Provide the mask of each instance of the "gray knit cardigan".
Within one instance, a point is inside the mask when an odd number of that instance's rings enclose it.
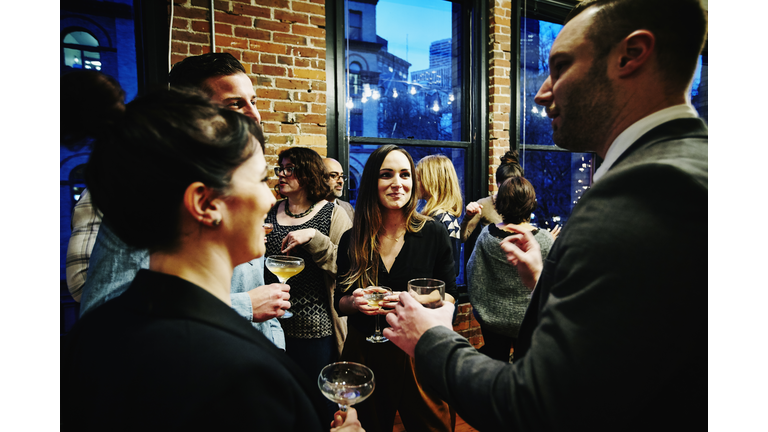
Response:
[[[532,291],[524,286],[516,268],[508,263],[499,243],[510,234],[501,230],[492,224],[482,229],[467,265],[468,291],[470,301],[477,319],[484,327],[496,333],[510,337],[516,337],[531,297]],[[540,244],[543,259],[547,256],[554,240],[550,232],[541,228],[533,231],[535,240]]]

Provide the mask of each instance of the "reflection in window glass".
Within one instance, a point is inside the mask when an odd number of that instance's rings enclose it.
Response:
[[[520,68],[521,85],[524,90],[521,102],[521,112],[525,112],[525,117],[522,123],[521,138],[523,143],[539,145],[555,145],[552,139],[551,122],[542,108],[534,103],[534,98],[538,90],[549,74],[548,59],[552,45],[563,26],[558,24],[522,17],[521,22],[521,54]],[[704,120],[708,123],[708,56],[700,56],[696,72],[689,95],[693,106]]]
[[[569,217],[573,208],[587,189],[591,186],[594,169],[594,155],[590,153],[574,153],[558,151],[525,150],[526,145],[536,145],[555,146],[552,140],[551,121],[542,108],[534,103],[534,98],[538,90],[549,74],[548,59],[552,44],[563,26],[558,24],[522,17],[521,22],[520,84],[523,90],[521,94],[521,162],[524,168],[526,178],[530,180],[536,190],[538,206],[533,222],[542,227],[551,228],[556,224],[563,225]],[[701,56],[690,94],[691,102],[701,117],[706,121],[708,117],[708,56]]]
[[[359,130],[348,129],[348,135],[380,138],[461,141],[460,78],[452,72],[459,69],[462,36],[453,32],[454,15],[459,15],[460,6],[441,0],[423,0],[417,6],[384,0],[376,3],[348,1],[346,55],[348,89],[347,98],[347,115],[352,116],[355,111],[362,116],[362,121],[355,120],[355,125],[363,125]],[[362,28],[375,28],[377,35],[362,32]]]
[[[565,225],[574,207],[592,183],[592,175],[594,171],[593,153],[576,153],[557,151],[537,151],[529,150],[523,152],[521,158],[526,178],[531,182],[536,193],[537,201],[537,208],[534,213],[531,223],[542,228],[550,229],[557,225]]]
[[[554,145],[552,139],[551,122],[542,108],[534,103],[534,98],[538,90],[549,75],[548,58],[553,43],[563,26],[558,24],[527,18],[521,18],[521,33],[520,72],[522,93],[521,106],[521,113],[524,113],[524,119],[521,119],[521,141],[526,144],[543,145]]]

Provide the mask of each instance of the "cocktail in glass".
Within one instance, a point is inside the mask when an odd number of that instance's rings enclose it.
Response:
[[[304,259],[297,257],[278,255],[274,255],[266,258],[265,263],[266,268],[276,276],[281,283],[285,284],[289,278],[301,272],[305,266]],[[285,319],[293,317],[293,313],[287,310],[281,318]]]

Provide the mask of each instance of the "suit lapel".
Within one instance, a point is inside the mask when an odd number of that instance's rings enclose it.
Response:
[[[630,155],[642,147],[651,146],[661,141],[677,140],[687,138],[699,137],[706,139],[708,136],[708,131],[705,123],[699,118],[685,118],[669,121],[652,129],[643,135],[628,148],[616,161],[609,171],[616,167]]]

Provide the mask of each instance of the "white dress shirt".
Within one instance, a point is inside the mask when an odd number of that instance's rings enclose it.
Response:
[[[623,131],[614,141],[609,148],[603,163],[596,171],[593,177],[593,183],[599,180],[611,167],[628,148],[643,135],[655,127],[672,120],[683,118],[698,118],[698,114],[692,106],[688,104],[680,104],[660,110],[638,121]]]

